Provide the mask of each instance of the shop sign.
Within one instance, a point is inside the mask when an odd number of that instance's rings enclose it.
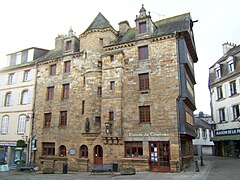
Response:
[[[228,129],[220,130],[215,130],[215,136],[219,136],[230,135],[236,135],[240,134],[240,128],[236,128],[232,129]]]
[[[164,137],[162,136],[166,137],[164,136],[169,136],[169,134],[165,134],[153,132],[149,132],[151,133],[128,133],[128,136],[131,137]]]

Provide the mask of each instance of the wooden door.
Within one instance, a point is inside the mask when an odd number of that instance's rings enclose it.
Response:
[[[151,142],[149,143],[150,153],[150,167],[151,171],[170,171],[170,158],[169,154],[170,154],[169,146],[169,142]]]
[[[103,164],[103,150],[101,146],[100,145],[96,145],[94,148],[94,164]]]

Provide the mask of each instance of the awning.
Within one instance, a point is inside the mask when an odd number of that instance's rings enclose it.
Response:
[[[211,138],[211,141],[223,141],[236,140],[240,140],[240,135],[228,135],[224,136],[215,136]]]

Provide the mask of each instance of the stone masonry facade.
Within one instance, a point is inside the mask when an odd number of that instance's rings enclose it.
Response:
[[[180,84],[182,80],[179,74],[179,59],[178,38],[183,36],[186,52],[192,57],[190,61],[196,62],[195,51],[191,50],[195,43],[189,40],[190,33],[186,34],[188,28],[191,24],[186,25],[186,29],[177,27],[169,32],[164,32],[164,28],[176,25],[183,20],[187,24],[185,20],[188,14],[178,16],[154,23],[151,20],[151,16],[146,14],[146,9],[142,7],[139,15],[136,19],[136,28],[130,28],[127,22],[121,30],[117,32],[100,12],[87,30],[77,37],[70,30],[68,35],[55,38],[57,47],[37,61],[37,76],[34,123],[33,135],[35,134],[37,145],[35,156],[37,164],[41,169],[50,168],[61,171],[63,163],[68,163],[69,170],[78,171],[90,171],[93,164],[118,164],[118,168],[125,168],[132,167],[139,171],[160,171],[179,172],[188,162],[183,158],[192,159],[191,142],[194,135],[190,133],[180,132],[179,123],[184,123],[183,127],[194,128],[187,120],[179,116],[179,107],[177,101],[180,96]],[[191,119],[195,107],[194,98],[192,104],[183,102],[182,108],[186,117],[186,108]],[[144,60],[140,57],[142,48],[146,48],[143,54]],[[75,45],[73,49],[68,47],[69,42]],[[181,148],[189,150],[181,152]],[[53,66],[55,73],[51,74]],[[146,78],[142,81],[143,74]],[[141,89],[143,84],[146,89]],[[187,22],[192,22],[189,18]],[[139,29],[144,28],[143,32]],[[185,134],[182,138],[181,133]]]

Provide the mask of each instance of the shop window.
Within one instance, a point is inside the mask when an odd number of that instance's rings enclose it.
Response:
[[[150,106],[139,106],[139,115],[140,123],[150,123]]]
[[[143,155],[143,149],[142,142],[125,142],[125,157],[130,158],[135,158],[142,157]]]
[[[140,46],[142,47],[138,47],[138,54],[139,60],[144,60],[148,59],[148,46]]]
[[[149,90],[149,74],[147,73],[143,73],[145,74],[139,74],[139,87],[140,91],[147,90]]]
[[[49,142],[43,142],[42,145],[42,155],[45,156],[54,156],[55,154],[55,143]]]
[[[69,84],[63,84],[63,88],[62,99],[68,99],[69,97]]]
[[[47,87],[47,100],[53,100],[54,94],[54,86],[50,87]]]
[[[51,125],[51,113],[45,113],[44,116],[44,127],[50,127]]]
[[[59,148],[59,156],[61,157],[66,156],[66,147],[63,145],[62,144]]]
[[[60,121],[59,126],[66,126],[67,124],[67,111],[61,111],[60,114]]]
[[[50,75],[56,75],[56,64],[52,64],[54,65],[50,65]]]
[[[86,145],[82,145],[80,148],[80,158],[88,158],[88,147]]]

